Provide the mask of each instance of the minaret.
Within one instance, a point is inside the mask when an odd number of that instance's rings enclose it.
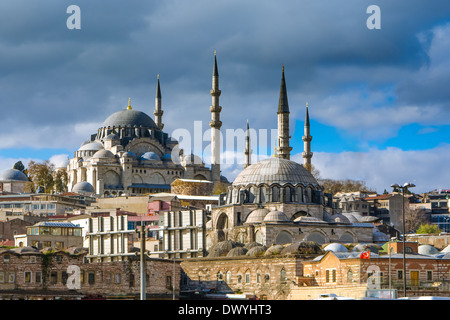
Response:
[[[250,139],[249,126],[249,122],[247,119],[247,123],[246,140],[246,145],[244,153],[245,154],[245,158],[244,169],[251,165],[251,158]]]
[[[311,143],[312,137],[310,134],[310,123],[309,118],[308,103],[306,103],[306,112],[304,128],[304,135],[302,138],[304,142],[304,151],[302,155],[304,159],[304,167],[310,171],[310,173],[312,168],[311,165],[311,159],[313,155],[311,151]]]
[[[287,95],[285,78],[284,71],[284,64],[282,67],[282,77],[280,89],[280,94],[278,108],[278,140],[279,142],[277,150],[278,150],[278,157],[289,160],[290,158],[290,152],[293,148],[289,146],[290,135],[289,130],[289,108]]]
[[[157,85],[155,101],[155,109],[154,113],[155,119],[155,123],[159,130],[162,130],[164,126],[164,125],[162,122],[162,116],[164,112],[161,109],[161,91],[160,87],[159,74],[157,77]]]
[[[220,120],[220,113],[222,108],[219,104],[219,97],[221,93],[219,89],[219,77],[217,64],[216,51],[215,54],[215,58],[213,70],[212,81],[212,89],[210,93],[212,97],[212,106],[210,107],[211,117],[210,125],[211,129],[211,160],[212,182],[220,182],[220,130],[222,123]]]

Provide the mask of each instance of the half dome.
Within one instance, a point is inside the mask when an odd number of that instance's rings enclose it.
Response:
[[[135,127],[133,126],[139,127],[141,126],[145,128],[158,128],[153,120],[153,119],[143,112],[135,110],[124,109],[126,110],[121,110],[114,113],[107,118],[103,123],[103,127]]]
[[[147,152],[145,153],[140,157],[142,161],[143,160],[151,160],[149,161],[155,160],[159,161],[161,160],[159,156],[156,153],[152,152]]]
[[[257,162],[249,166],[240,173],[233,182],[233,186],[243,186],[254,185],[258,186],[263,184],[267,185],[278,184],[282,186],[289,184],[294,186],[299,185],[307,186],[308,185],[318,186],[319,184],[310,172],[301,165],[293,161],[274,157]]]

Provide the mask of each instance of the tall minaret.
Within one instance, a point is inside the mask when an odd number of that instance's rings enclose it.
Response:
[[[251,163],[251,154],[250,141],[249,122],[247,119],[247,123],[246,140],[246,145],[244,153],[245,155],[245,159],[244,168],[247,168]]]
[[[212,81],[212,89],[210,93],[212,97],[212,106],[210,107],[211,117],[210,125],[211,129],[211,160],[212,182],[220,182],[220,130],[222,123],[220,120],[220,113],[222,108],[219,104],[219,97],[221,93],[219,89],[219,77],[217,64],[216,51],[215,54],[215,58],[213,70]]]
[[[290,135],[289,130],[289,108],[287,95],[285,78],[284,71],[284,64],[282,67],[282,77],[280,89],[280,94],[278,108],[278,142],[279,140],[277,151],[278,149],[278,157],[289,160],[290,158],[290,152],[293,148],[289,146]]]
[[[312,137],[310,134],[310,123],[309,118],[308,103],[306,103],[306,112],[304,128],[304,135],[302,138],[304,142],[304,151],[302,155],[304,159],[304,167],[310,171],[310,173],[312,168],[311,165],[311,159],[313,155],[311,151],[311,143]]]
[[[157,80],[157,85],[155,101],[155,109],[154,113],[155,119],[155,123],[159,130],[162,130],[164,126],[164,125],[162,122],[162,116],[164,112],[161,108],[161,91],[160,86],[159,75],[158,73]]]

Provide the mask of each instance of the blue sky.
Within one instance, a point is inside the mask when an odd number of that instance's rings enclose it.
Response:
[[[450,54],[450,1],[426,0],[353,0],[334,2],[321,0],[245,1],[168,0],[164,1],[128,1],[48,0],[41,2],[30,0],[4,0],[0,5],[0,170],[9,168],[17,161],[53,159],[59,161],[70,156],[115,111],[125,108],[131,96],[133,108],[153,115],[156,80],[160,74],[163,103],[165,130],[170,134],[181,127],[192,131],[194,121],[202,121],[205,129],[209,120],[211,77],[215,49],[219,65],[223,130],[244,128],[247,118],[254,129],[275,129],[281,69],[284,64],[291,115],[292,159],[301,162],[303,126],[306,101],[310,109],[313,163],[323,178],[342,179],[361,179],[380,193],[394,183],[415,182],[417,192],[450,187],[450,171],[445,169],[450,159]],[[81,30],[69,30],[66,26],[67,6],[77,4],[81,10]],[[371,30],[366,27],[369,5],[378,5],[381,11],[381,30]],[[223,167],[223,172],[231,181],[241,171],[242,164]],[[225,150],[226,157],[242,157],[242,150]]]

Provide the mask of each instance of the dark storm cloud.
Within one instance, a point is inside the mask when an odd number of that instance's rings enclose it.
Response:
[[[35,132],[54,126],[70,128],[79,123],[100,123],[111,113],[126,106],[129,96],[135,108],[152,113],[157,73],[161,75],[165,127],[169,132],[180,127],[190,128],[193,120],[209,121],[211,75],[214,49],[218,55],[224,128],[244,126],[248,117],[255,128],[275,128],[275,113],[281,74],[281,65],[285,64],[289,98],[292,116],[302,119],[306,100],[316,99],[319,106],[338,94],[344,104],[348,98],[343,92],[349,88],[358,88],[358,84],[377,89],[399,80],[406,88],[409,84],[401,75],[408,76],[430,63],[428,48],[432,42],[417,36],[439,25],[449,16],[450,4],[443,1],[290,1],[82,1],[3,1],[0,5],[0,100],[3,116],[0,120],[0,136],[11,134],[11,124],[21,124]],[[373,3],[379,5],[382,11],[382,29],[374,31],[366,29],[366,8]],[[81,30],[68,30],[65,25],[68,15],[65,9],[71,4],[79,5],[82,13]],[[404,87],[398,87],[399,100],[411,103],[425,98],[432,88],[415,84],[414,95],[403,93]],[[336,104],[336,112],[346,111],[345,106]],[[26,146],[28,142],[24,137],[16,142]],[[55,138],[54,145],[62,143]],[[180,110],[186,114],[180,117]]]

